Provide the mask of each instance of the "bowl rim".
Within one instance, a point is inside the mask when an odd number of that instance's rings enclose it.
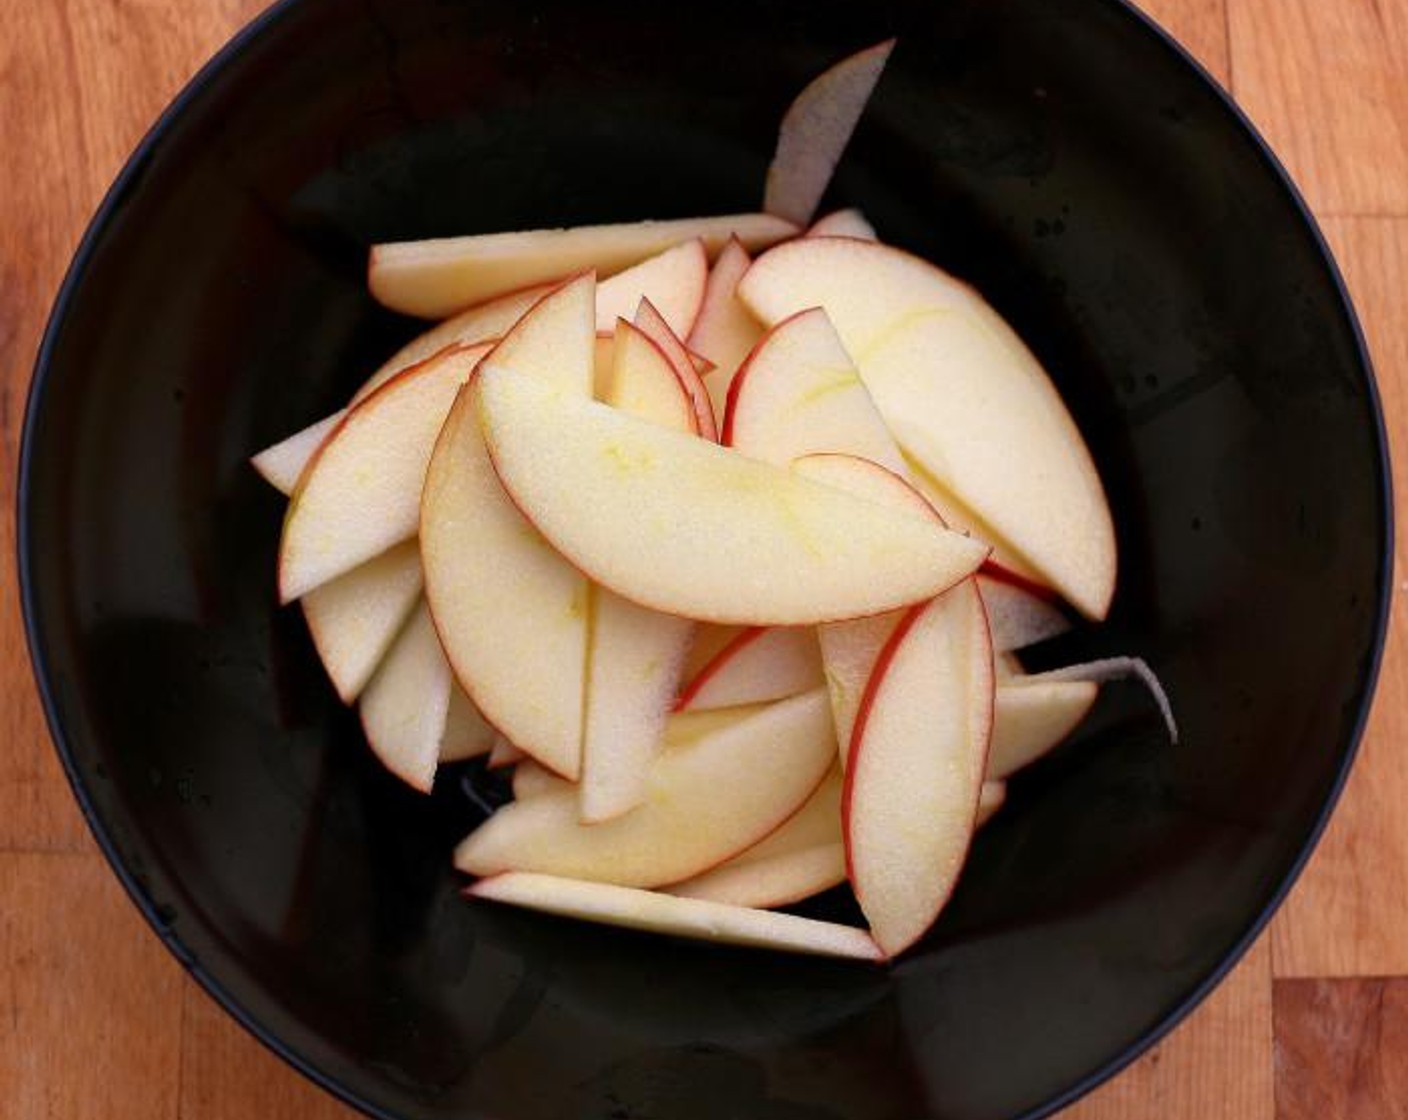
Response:
[[[306,0],[276,0],[236,32],[178,91],[133,149],[89,220],[54,298],[34,361],[22,426],[15,499],[17,572],[26,644],[49,735],[75,799],[102,854],[151,929],[192,978],[255,1039],[326,1092],[377,1120],[405,1120],[357,1094],[258,1021],[182,940],[121,858],[115,839],[95,807],[62,724],[36,588],[38,573],[31,480],[50,367],[71,306],[114,213],[124,204],[169,131],[211,84],[251,43],[269,33]],[[1163,1040],[1193,1012],[1243,959],[1297,883],[1337,807],[1361,746],[1381,670],[1391,613],[1395,518],[1390,453],[1380,392],[1364,330],[1338,263],[1309,204],[1270,145],[1230,93],[1184,45],[1131,0],[1087,0],[1133,22],[1185,65],[1216,101],[1286,195],[1321,258],[1354,342],[1356,360],[1364,376],[1378,466],[1379,512],[1383,533],[1378,565],[1373,644],[1361,669],[1359,704],[1341,762],[1311,828],[1279,884],[1220,963],[1148,1031],[1062,1093],[1022,1114],[1016,1120],[1040,1120],[1066,1108],[1121,1072]]]

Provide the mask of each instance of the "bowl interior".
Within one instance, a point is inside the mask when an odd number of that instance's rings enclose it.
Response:
[[[1357,737],[1380,638],[1387,525],[1383,448],[1372,385],[1335,272],[1273,165],[1204,80],[1141,20],[1111,0],[933,0],[844,6],[763,0],[746,26],[622,0],[602,4],[304,0],[281,6],[189,90],[125,173],[81,253],[48,338],[29,419],[20,527],[34,652],[62,751],[98,833],[139,901],[179,955],[265,1038],[367,1109],[412,1118],[997,1118],[1041,1110],[1131,1053],[1213,977],[1273,904],[1313,836]],[[981,834],[954,902],[921,948],[888,971],[678,943],[463,903],[448,850],[502,793],[473,763],[448,773],[427,802],[382,773],[322,677],[298,612],[275,606],[274,564],[283,502],[246,465],[249,454],[335,408],[416,325],[378,309],[364,292],[365,247],[376,240],[756,208],[779,114],[805,81],[842,54],[894,33],[901,41],[829,198],[862,207],[884,236],[974,282],[1042,356],[1092,446],[1116,512],[1123,568],[1112,619],[1038,651],[1043,664],[1118,653],[1146,656],[1168,684],[1184,735],[1174,747],[1136,686],[1111,685],[1077,741],[1012,782],[1010,806]],[[852,904],[837,892],[808,911],[844,917]]]

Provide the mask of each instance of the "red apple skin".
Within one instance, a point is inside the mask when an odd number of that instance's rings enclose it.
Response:
[[[1032,596],[1058,606],[1064,602],[1061,596],[1052,588],[1029,578],[1006,567],[990,557],[981,566],[980,573],[997,581],[1005,583]]]
[[[642,297],[635,323],[665,354],[687,394],[695,411],[699,435],[716,443],[719,438],[711,401],[699,371],[695,365],[693,354],[672,330],[668,323],[647,297]]]
[[[843,788],[841,809],[843,836],[849,836],[852,803],[857,766],[865,728],[889,667],[905,638],[926,610],[930,609],[937,600],[931,600],[909,608],[892,633],[878,657],[862,698],[848,751],[848,760]],[[996,692],[992,658],[988,657],[988,686],[980,690],[986,698],[982,721],[987,729],[980,772],[985,774],[994,714]],[[948,901],[957,882],[957,875],[948,891],[936,900],[931,920],[936,919]],[[983,623],[986,628],[986,609],[972,579],[966,582],[972,589]],[[845,846],[847,879],[853,882],[855,877],[851,847],[848,842]],[[975,795],[968,843],[976,831],[979,809],[978,797]],[[981,780],[976,787],[980,797],[982,784]],[[966,849],[962,859],[966,863]]]
[[[761,626],[755,626],[746,628],[727,643],[695,676],[682,690],[673,710],[677,712],[684,711],[703,688],[739,651],[759,639],[770,628]]]

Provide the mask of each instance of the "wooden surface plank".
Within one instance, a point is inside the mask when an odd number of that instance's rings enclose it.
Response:
[[[59,1120],[92,1116],[219,1120],[354,1116],[277,1061],[193,986],[145,927],[93,848],[49,746],[31,683],[15,596],[0,604],[1,728],[7,735],[0,770],[0,1114],[20,1120]],[[1404,1099],[1404,981],[1285,979],[1408,975],[1408,832],[1394,821],[1408,788],[1395,756],[1405,718],[1401,641],[1396,632],[1362,765],[1320,852],[1273,929],[1213,997],[1151,1054],[1064,1115],[1073,1119],[1258,1120],[1265,1117],[1377,1120]],[[262,5],[256,0],[68,0],[40,3],[0,0],[0,141],[13,163],[0,197],[0,422],[7,452],[0,496],[13,510],[14,465],[29,369],[49,303],[87,218],[132,145],[193,70]],[[1144,6],[1246,104],[1322,214],[1379,215],[1383,220],[1331,221],[1327,229],[1350,275],[1372,337],[1396,446],[1408,417],[1399,387],[1408,353],[1398,305],[1408,248],[1408,85],[1408,0],[1146,0]],[[0,540],[5,579],[13,585],[13,517],[6,514]]]
[[[1408,578],[1400,553],[1395,565],[1394,625],[1391,629],[1370,725],[1341,804],[1306,871],[1274,924],[1275,970],[1278,977],[1408,975],[1408,837],[1403,806],[1408,805],[1408,772],[1402,753],[1408,726],[1408,632],[1404,629],[1405,583]],[[1323,226],[1342,266],[1366,327],[1393,447],[1408,448],[1408,338],[1401,311],[1404,287],[1408,282],[1408,219],[1360,219],[1328,219]],[[1395,491],[1408,495],[1408,460],[1401,452],[1394,461]]]
[[[1408,1120],[1408,981],[1399,979],[1277,980],[1274,993],[1277,1076],[1277,1120]]]
[[[1408,213],[1408,20],[1408,0],[1233,0],[1230,6],[1231,60],[1236,95],[1293,175],[1315,211],[1322,215],[1400,215]]]

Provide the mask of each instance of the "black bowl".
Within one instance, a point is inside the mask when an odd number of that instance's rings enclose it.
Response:
[[[19,528],[26,619],[49,719],[74,788],[117,872],[170,948],[229,1010],[300,1069],[372,1114],[410,1118],[991,1118],[1039,1114],[1070,1100],[1131,1059],[1201,999],[1259,931],[1307,855],[1347,770],[1367,706],[1384,627],[1391,515],[1384,438],[1365,352],[1336,270],[1294,191],[1242,118],[1177,48],[1116,0],[968,0],[847,4],[762,0],[747,22],[640,3],[295,0],[275,7],[202,72],[142,144],[95,218],[59,297],[34,380],[25,433]],[[1146,696],[1113,685],[1078,741],[1013,782],[1011,804],[981,836],[954,902],[924,944],[889,971],[679,943],[462,902],[447,857],[487,788],[472,766],[446,779],[427,803],[381,772],[320,674],[299,614],[274,606],[274,560],[282,503],[247,467],[248,454],[334,408],[415,325],[377,308],[363,286],[366,245],[381,240],[554,224],[737,211],[756,206],[778,116],[803,82],[841,54],[895,33],[901,42],[830,195],[864,208],[885,236],[973,280],[1043,356],[1093,447],[1116,510],[1124,568],[1111,620],[1043,650],[1047,661],[1126,652],[1149,658],[1172,692],[1184,739],[1171,747]]]

